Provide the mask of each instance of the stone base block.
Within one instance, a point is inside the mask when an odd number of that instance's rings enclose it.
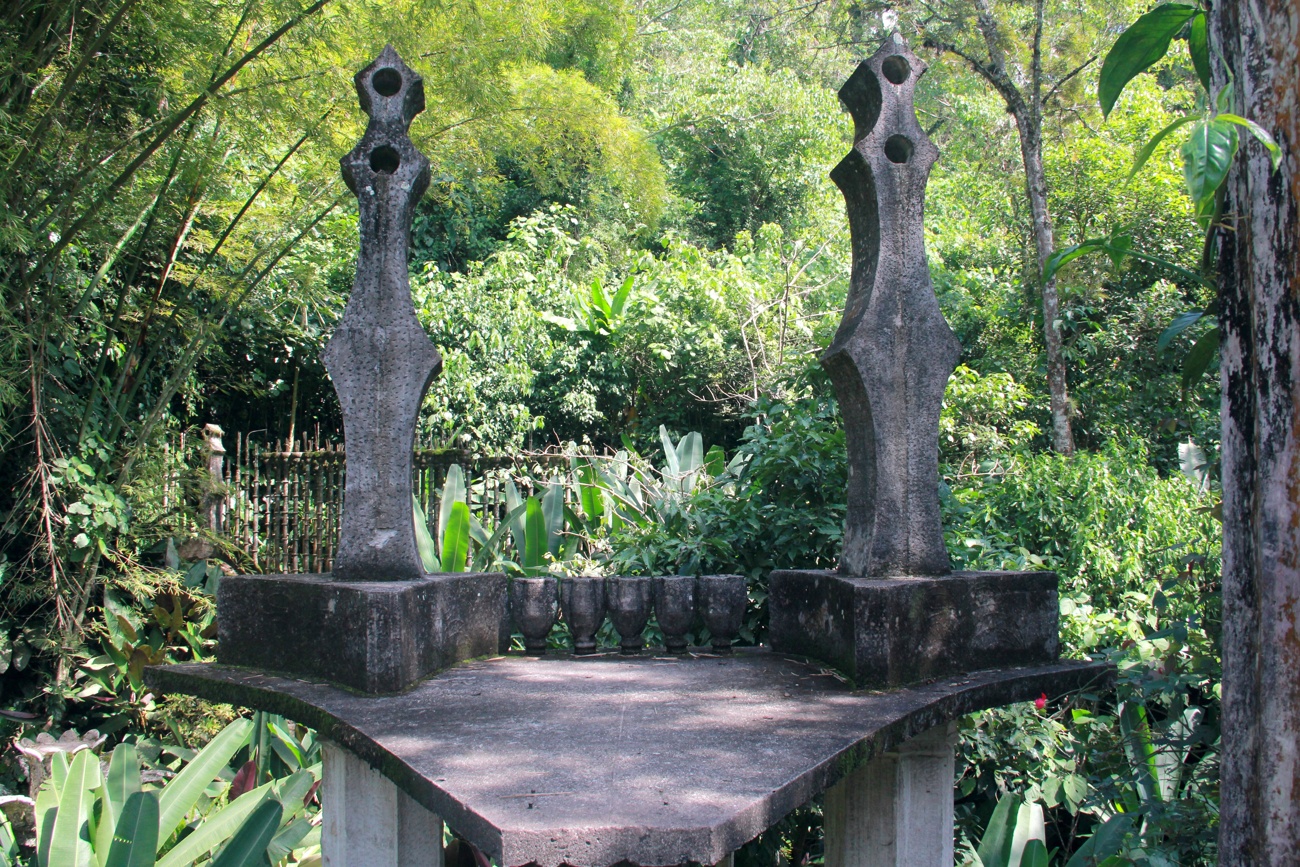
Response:
[[[785,570],[771,573],[769,601],[770,619],[769,642],[774,651],[805,656],[831,664],[862,687],[894,687],[931,678],[1005,666],[1025,666],[1053,662],[1059,655],[1057,576],[1050,572],[960,572],[938,577],[878,578],[849,577],[831,571]]]
[[[218,591],[218,660],[222,663],[321,679],[368,693],[398,692],[462,660],[501,653],[509,642],[505,576],[498,573],[431,574],[414,581],[341,582],[328,574],[231,576],[221,580]]]

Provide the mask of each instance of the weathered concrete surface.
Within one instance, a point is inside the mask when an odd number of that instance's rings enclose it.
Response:
[[[344,313],[322,355],[341,403],[347,454],[347,472],[335,576],[347,581],[397,581],[418,579],[424,572],[415,542],[412,502],[412,456],[418,411],[429,383],[441,368],[441,357],[416,319],[408,278],[409,233],[414,206],[429,185],[429,162],[412,144],[406,132],[414,116],[425,108],[422,81],[389,46],[354,78],[362,107],[371,118],[361,142],[341,160],[343,177],[359,201],[360,250],[355,281]]]
[[[329,575],[252,575],[224,577],[218,586],[218,660],[224,664],[248,666],[294,675],[324,678],[357,690],[373,693],[395,692],[459,661],[499,653],[510,640],[505,620],[506,586],[504,575],[492,573],[429,574],[410,582],[349,582],[333,580]]]
[[[323,745],[323,771],[322,852],[324,867],[443,867],[442,821],[362,760],[327,740]]]
[[[846,199],[853,253],[851,283],[842,322],[822,361],[835,385],[844,422],[849,461],[848,508],[841,566],[844,574],[869,577],[939,575],[951,570],[943,539],[938,498],[938,429],[941,404],[947,380],[959,359],[960,345],[939,310],[925,258],[923,224],[925,187],[938,151],[918,124],[913,106],[914,85],[926,67],[896,34],[858,68],[838,94],[855,122],[854,148],[830,174]]]
[[[880,579],[849,577],[830,571],[784,570],[771,573],[769,596],[770,624],[768,637],[773,650],[818,658],[838,668],[859,685],[877,687],[897,686],[929,678],[997,667],[1048,663],[1059,657],[1057,576],[1050,572],[961,572],[939,577]]]
[[[823,803],[825,866],[830,867],[950,867],[954,862],[954,786],[956,727],[953,723],[936,727],[869,761],[826,791]]]
[[[442,673],[400,696],[379,698],[356,695],[330,686],[215,665],[188,664],[147,669],[150,686],[279,713],[318,729],[322,735],[377,767],[403,790],[502,865],[602,867],[626,860],[636,864],[714,863],[869,760],[912,736],[971,711],[1095,685],[1111,677],[1104,664],[1074,662],[977,674],[886,693],[854,692],[823,668],[765,652],[740,652],[728,657],[511,657],[469,663]]]

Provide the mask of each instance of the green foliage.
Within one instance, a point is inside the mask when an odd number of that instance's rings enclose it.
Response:
[[[113,751],[106,779],[100,772],[99,757],[89,750],[78,751],[68,765],[62,754],[55,755],[55,773],[48,777],[37,799],[37,857],[42,867],[102,864],[117,867],[179,867],[199,863],[232,865],[276,863],[306,842],[312,826],[304,815],[308,794],[320,772],[319,762],[258,786],[238,790],[227,784],[230,761],[268,726],[259,717],[259,726],[243,719],[233,722],[196,753],[163,786],[146,789],[135,745],[124,741]]]

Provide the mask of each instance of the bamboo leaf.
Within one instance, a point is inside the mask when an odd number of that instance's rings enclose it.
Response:
[[[1104,60],[1098,86],[1098,97],[1104,115],[1108,116],[1122,91],[1129,81],[1164,57],[1167,53],[1172,39],[1197,12],[1196,7],[1180,4],[1166,3],[1143,15],[1120,35]]]
[[[111,845],[103,867],[153,867],[156,862],[156,852],[158,848],[159,820],[159,805],[157,797],[151,792],[136,791],[127,798],[113,832]]]

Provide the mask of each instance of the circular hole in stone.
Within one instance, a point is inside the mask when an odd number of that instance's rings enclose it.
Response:
[[[884,147],[885,154],[890,161],[897,164],[902,164],[909,161],[914,151],[914,145],[905,135],[897,134],[887,138]]]
[[[887,58],[882,62],[881,71],[888,80],[898,86],[908,79],[911,70],[909,62],[903,57],[899,55],[894,55]]]
[[[383,174],[392,174],[397,170],[401,163],[400,155],[396,149],[387,145],[381,145],[372,150],[369,161],[370,166],[375,172]]]
[[[371,83],[375,90],[383,96],[391,96],[397,93],[402,85],[402,75],[395,69],[387,67],[377,70],[372,76]]]

